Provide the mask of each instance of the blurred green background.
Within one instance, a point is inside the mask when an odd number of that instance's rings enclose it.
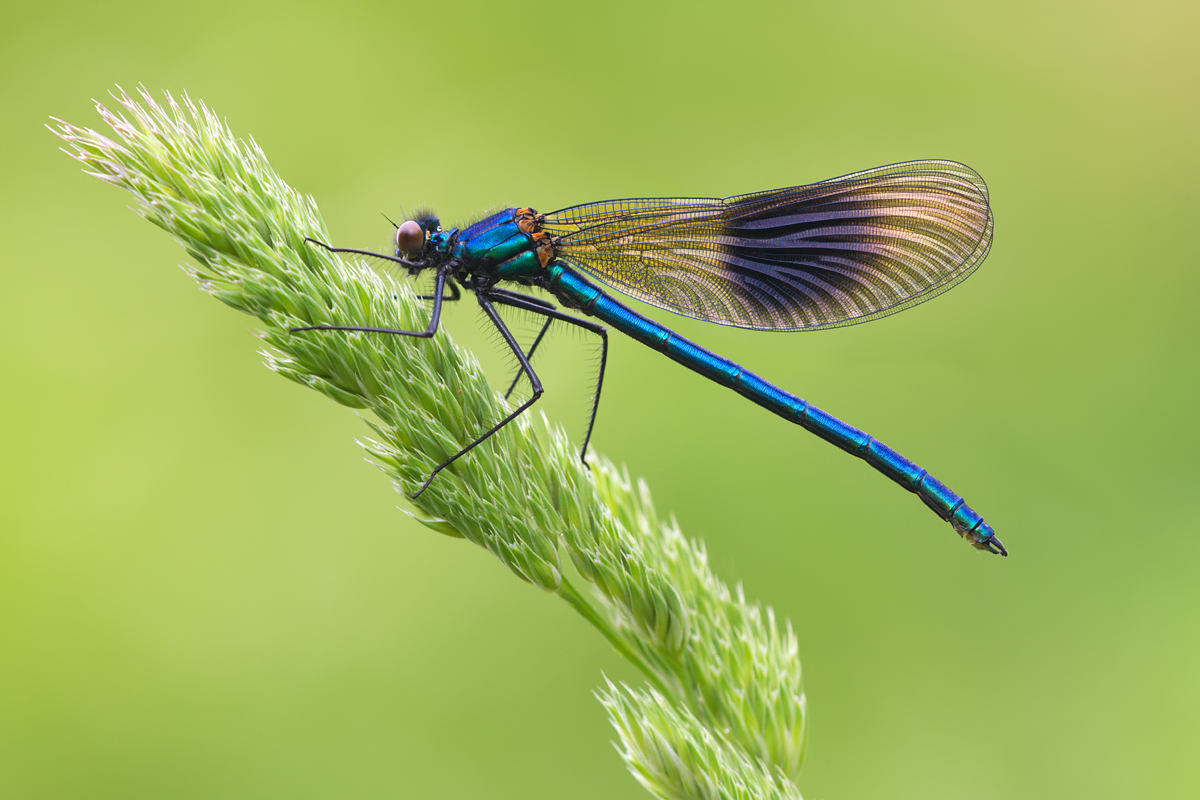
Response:
[[[1194,798],[1200,794],[1200,504],[1197,409],[1198,54],[1195,3],[614,3],[610,4],[290,3],[7,3],[0,13],[0,233],[4,240],[0,364],[0,796],[7,798],[644,798],[607,743],[612,734],[591,692],[603,677],[638,678],[567,605],[518,581],[482,550],[429,533],[396,510],[400,499],[354,444],[362,420],[263,369],[249,320],[204,296],[179,269],[181,249],[127,210],[127,196],[81,174],[42,125],[50,115],[97,127],[91,103],[117,84],[190,92],[262,144],[284,178],[316,198],[338,244],[383,247],[392,217],[425,202],[451,223],[500,204],[554,208],[608,197],[731,194],[808,182],[905,159],[936,157],[966,161],[989,180],[997,222],[993,252],[974,278],[934,302],[873,324],[815,334],[759,335],[647,312],[880,438],[927,466],[989,518],[1013,553],[1007,561],[972,551],[917,501],[854,459],[626,339],[615,339],[595,445],[649,481],[661,509],[708,544],[717,572],[793,620],[799,636],[812,722],[802,792],[817,798]],[[561,334],[542,360],[550,416],[581,436],[592,349]],[[448,311],[446,328],[506,377],[504,360],[468,302]]]

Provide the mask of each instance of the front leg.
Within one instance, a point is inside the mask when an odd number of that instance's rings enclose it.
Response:
[[[319,325],[291,328],[289,332],[294,333],[306,331],[352,331],[381,333],[422,338],[431,338],[438,329],[443,300],[444,289],[448,276],[446,270],[438,271],[435,281],[435,288],[434,303],[429,324],[424,331],[408,331],[395,329],[351,326]]]

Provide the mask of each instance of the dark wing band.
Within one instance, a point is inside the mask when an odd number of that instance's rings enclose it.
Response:
[[[950,161],[914,161],[878,168],[805,186],[718,199],[688,198],[613,200],[568,208],[545,216],[543,224],[557,239],[557,255],[619,291],[653,305],[693,318],[750,329],[795,330],[849,325],[894,313],[934,297],[967,277],[984,260],[991,243],[993,222],[985,182],[969,167]]]

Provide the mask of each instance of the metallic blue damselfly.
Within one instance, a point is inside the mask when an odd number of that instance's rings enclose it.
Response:
[[[634,298],[681,315],[725,325],[761,330],[790,331],[838,327],[883,317],[928,300],[962,281],[982,263],[991,245],[993,222],[986,185],[976,172],[956,162],[929,160],[895,164],[809,185],[719,199],[697,198],[626,199],[589,203],[542,215],[530,208],[507,208],[463,229],[444,230],[432,214],[419,214],[396,228],[394,256],[312,242],[333,251],[369,255],[401,264],[412,276],[429,269],[435,277],[430,322],[424,331],[324,325],[293,329],[365,331],[428,338],[437,331],[443,302],[460,299],[460,288],[472,292],[517,359],[533,390],[528,400],[433,471],[415,497],[444,469],[532,406],[544,390],[529,361],[552,321],[575,326],[601,337],[600,368],[583,453],[595,423],[607,357],[607,328],[564,312],[546,300],[502,287],[501,283],[545,290],[565,307],[593,317],[863,460],[920,498],[976,549],[1008,555],[991,527],[959,497],[921,467],[865,433],[641,315],[603,291],[585,275]],[[527,354],[497,313],[496,305],[524,309],[546,320]]]

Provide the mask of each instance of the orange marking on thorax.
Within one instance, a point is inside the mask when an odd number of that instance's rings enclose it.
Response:
[[[514,220],[517,224],[519,231],[529,234],[535,233],[541,230],[541,224],[543,217],[531,208],[520,208],[515,211]]]
[[[553,239],[549,234],[539,231],[531,234],[535,247],[536,254],[542,267],[546,267],[554,258],[556,253],[554,245]]]

